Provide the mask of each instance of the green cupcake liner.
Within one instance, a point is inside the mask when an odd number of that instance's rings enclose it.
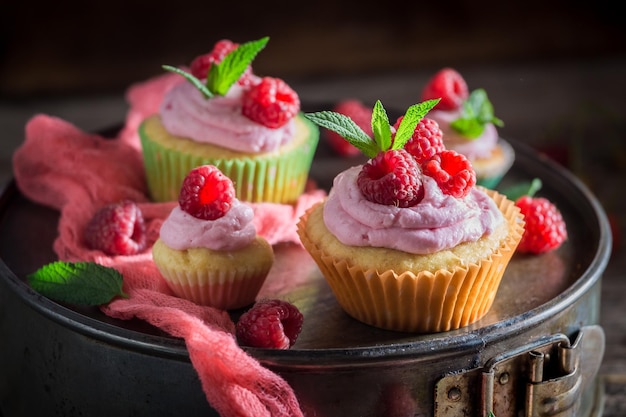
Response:
[[[146,177],[151,199],[155,201],[177,201],[182,182],[191,169],[201,165],[214,165],[233,181],[237,197],[242,201],[253,202],[268,202],[288,204],[294,203],[304,191],[319,138],[319,129],[304,117],[298,116],[307,130],[306,137],[298,140],[293,144],[286,145],[277,151],[253,156],[247,154],[239,158],[225,158],[201,156],[163,145],[151,139],[144,129],[140,126],[140,136],[143,152]]]

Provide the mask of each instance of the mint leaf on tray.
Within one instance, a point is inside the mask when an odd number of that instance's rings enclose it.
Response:
[[[91,262],[78,262],[74,263],[58,261],[43,266],[35,272],[27,276],[28,282],[33,289],[43,295],[53,300],[73,304],[95,306],[107,303],[117,296],[128,297],[122,290],[123,277],[117,270]]]

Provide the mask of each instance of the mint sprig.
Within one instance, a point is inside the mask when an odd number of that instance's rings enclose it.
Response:
[[[70,262],[56,261],[42,267],[27,277],[28,282],[33,289],[46,297],[56,301],[79,305],[96,306],[107,303],[117,296],[126,298],[129,296],[122,291],[123,277],[117,270],[91,262]]]
[[[461,135],[469,139],[475,139],[482,134],[486,125],[490,123],[500,127],[504,126],[504,122],[495,116],[493,106],[488,97],[485,89],[476,89],[470,93],[468,99],[463,102],[462,109],[460,117],[451,123],[451,127]]]
[[[168,65],[163,65],[162,69],[181,75],[190,82],[208,99],[217,95],[222,96],[226,95],[230,88],[242,75],[260,51],[265,47],[269,40],[269,37],[265,37],[258,40],[240,44],[237,48],[230,52],[218,63],[212,63],[209,69],[205,84],[192,74],[175,67]]]
[[[440,99],[433,99],[412,105],[407,110],[392,141],[391,125],[387,113],[380,100],[376,101],[373,109],[371,122],[373,138],[363,131],[350,117],[334,111],[325,111],[305,113],[304,116],[321,127],[326,128],[337,133],[358,149],[369,158],[373,158],[381,151],[393,150],[402,148],[411,137],[419,121],[438,103]]]

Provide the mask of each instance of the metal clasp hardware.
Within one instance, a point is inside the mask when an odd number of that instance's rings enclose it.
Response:
[[[604,332],[600,326],[592,325],[581,328],[572,345],[565,334],[550,335],[536,340],[526,345],[514,348],[488,360],[482,368],[468,370],[445,376],[435,384],[435,417],[470,416],[488,417],[492,413],[497,417],[513,417],[522,415],[526,417],[542,417],[553,416],[564,417],[575,416],[580,404],[581,395],[589,383],[597,374],[604,352]]]
[[[582,395],[588,383],[597,374],[604,351],[604,334],[600,326],[588,327],[582,329],[572,345],[558,345],[557,350],[557,359],[551,364],[545,362],[551,360],[542,351],[529,351],[529,364],[528,381],[526,385],[526,417],[560,416],[558,417],[576,416],[580,407]]]

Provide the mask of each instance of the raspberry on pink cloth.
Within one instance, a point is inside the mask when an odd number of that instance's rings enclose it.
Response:
[[[296,396],[286,381],[263,366],[239,347],[235,335],[235,327],[227,312],[208,307],[203,307],[173,296],[152,260],[150,248],[158,236],[161,224],[177,202],[153,203],[148,199],[137,128],[144,117],[155,112],[165,92],[181,80],[173,74],[168,74],[131,86],[126,94],[130,105],[126,122],[116,138],[110,139],[84,132],[67,122],[47,115],[36,115],[27,123],[24,142],[13,155],[14,174],[17,186],[23,195],[34,202],[59,210],[58,235],[52,247],[60,260],[69,262],[90,261],[117,269],[124,277],[124,290],[130,297],[126,299],[115,299],[101,310],[110,317],[126,320],[134,317],[144,320],[174,336],[184,338],[193,365],[197,372],[207,399],[220,416],[285,416],[303,416]],[[148,250],[132,256],[107,256],[100,251],[87,249],[82,237],[82,230],[100,207],[127,198],[138,203],[146,223]],[[296,231],[297,218],[310,206],[325,197],[325,191],[313,189],[303,195],[294,206],[265,203],[253,205],[257,232],[272,244],[291,242],[300,244]]]

